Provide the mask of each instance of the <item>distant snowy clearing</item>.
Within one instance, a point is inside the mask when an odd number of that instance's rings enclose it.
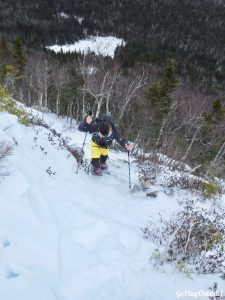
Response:
[[[110,36],[106,37],[102,37],[98,36],[98,37],[91,36],[90,38],[78,41],[73,44],[67,44],[63,46],[55,45],[51,46],[47,46],[46,48],[52,50],[57,53],[60,52],[66,53],[69,52],[79,52],[87,54],[89,52],[93,52],[98,55],[114,57],[114,53],[116,48],[121,45],[125,43],[123,39],[118,38]]]

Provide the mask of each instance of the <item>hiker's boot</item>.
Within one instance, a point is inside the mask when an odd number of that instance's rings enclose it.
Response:
[[[105,170],[108,169],[108,165],[105,163],[101,163],[100,166],[101,170]]]
[[[92,170],[92,174],[94,175],[101,176],[102,174],[102,169],[99,167],[93,167]]]

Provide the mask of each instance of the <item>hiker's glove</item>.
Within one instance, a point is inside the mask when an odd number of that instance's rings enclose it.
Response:
[[[124,145],[124,148],[128,151],[130,151],[132,148],[132,144],[128,141],[126,141]]]

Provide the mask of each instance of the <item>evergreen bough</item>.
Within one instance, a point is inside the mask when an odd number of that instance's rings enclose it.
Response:
[[[31,123],[26,113],[17,107],[16,102],[13,100],[8,91],[3,85],[0,85],[0,112],[2,111],[6,111],[9,113],[18,117],[18,121],[22,124],[26,125],[30,125]]]
[[[182,209],[172,218],[168,221],[162,219],[162,227],[151,224],[142,229],[145,238],[157,244],[161,250],[157,249],[157,258],[154,252],[151,260],[155,261],[157,259],[156,263],[162,264],[166,262],[175,262],[177,269],[182,271],[187,270],[196,271],[199,273],[208,273],[225,272],[225,255],[224,251],[225,243],[225,224],[224,220],[225,216],[225,210],[221,207],[216,207],[212,209],[208,209],[195,206],[194,201],[187,201],[183,209]]]

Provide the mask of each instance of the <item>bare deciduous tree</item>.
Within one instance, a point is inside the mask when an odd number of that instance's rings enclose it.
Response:
[[[124,102],[122,105],[122,109],[119,116],[118,120],[119,122],[122,118],[125,112],[125,110],[137,91],[138,90],[146,84],[147,82],[148,75],[147,74],[144,70],[141,75],[139,75],[137,79],[135,79],[129,84],[128,89],[125,96]]]
[[[47,108],[48,89],[50,81],[49,80],[49,63],[42,53],[36,53],[29,58],[27,63],[26,66],[25,74],[27,81],[27,85],[29,93],[30,94],[31,93],[36,94],[38,106],[41,107]],[[31,100],[28,101],[31,102]]]

